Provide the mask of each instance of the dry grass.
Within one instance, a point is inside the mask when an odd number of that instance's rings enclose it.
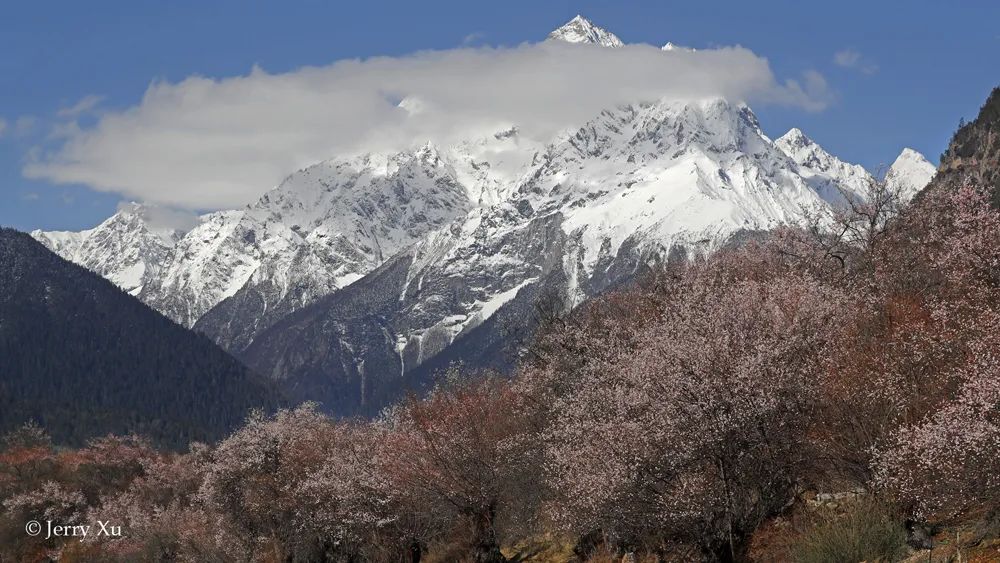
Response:
[[[821,517],[815,525],[800,536],[793,544],[790,551],[791,560],[801,563],[835,563],[869,561],[900,561],[910,552],[906,543],[907,535],[902,523],[889,507],[870,500],[859,500],[844,507],[842,512],[829,512]]]

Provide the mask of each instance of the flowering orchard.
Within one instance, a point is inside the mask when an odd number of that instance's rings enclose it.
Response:
[[[539,537],[568,547],[581,562],[596,554],[647,556],[657,560],[744,561],[755,535],[773,518],[794,511],[807,491],[858,489],[892,507],[894,519],[931,525],[996,519],[1000,513],[1000,279],[1000,216],[986,194],[972,187],[925,192],[907,209],[878,183],[870,196],[805,229],[784,229],[712,255],[669,264],[632,287],[614,291],[567,314],[549,312],[512,376],[452,368],[426,397],[411,396],[374,420],[341,420],[323,413],[314,405],[250,416],[242,427],[216,445],[194,444],[183,454],[158,450],[140,437],[107,437],[75,451],[52,446],[41,428],[30,425],[6,437],[0,452],[0,560],[341,561],[528,561]],[[47,520],[74,527],[109,521],[125,532],[113,541],[24,536],[28,520]]]

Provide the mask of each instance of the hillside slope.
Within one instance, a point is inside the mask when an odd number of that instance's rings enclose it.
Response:
[[[75,444],[106,433],[140,432],[167,446],[182,447],[193,440],[214,440],[238,425],[252,407],[274,408],[280,402],[271,385],[256,376],[206,338],[178,326],[100,276],[57,256],[25,233],[0,228],[0,434],[33,419],[45,427],[57,442]]]

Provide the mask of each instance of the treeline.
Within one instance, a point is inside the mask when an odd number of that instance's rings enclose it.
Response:
[[[78,450],[56,450],[38,428],[28,427],[8,436],[0,461],[0,558],[20,561],[51,557],[67,561],[526,561],[540,540],[565,547],[558,560],[734,561],[751,559],[890,560],[903,554],[902,540],[927,541],[938,527],[960,523],[975,531],[966,542],[984,541],[1000,521],[1000,294],[1000,213],[989,204],[990,194],[975,188],[932,189],[902,213],[898,196],[876,181],[868,196],[802,230],[787,229],[743,246],[667,267],[637,287],[601,298],[566,316],[550,315],[513,379],[451,370],[430,396],[409,398],[374,421],[333,420],[309,406],[251,417],[242,428],[214,446],[194,444],[186,454],[160,452],[138,437],[108,437]],[[755,538],[776,518],[791,514],[812,491],[855,491],[886,532],[869,543],[838,540],[809,552],[815,542],[755,556]],[[34,518],[69,525],[106,520],[123,529],[123,539],[55,540],[25,536],[25,522]],[[856,526],[870,537],[874,526]]]

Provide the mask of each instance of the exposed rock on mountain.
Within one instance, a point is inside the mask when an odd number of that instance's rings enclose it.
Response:
[[[964,183],[971,183],[988,187],[993,191],[995,204],[1000,205],[1000,88],[995,88],[987,99],[975,120],[962,124],[953,137],[947,149],[941,158],[940,170],[933,184],[934,189],[956,187]]]

